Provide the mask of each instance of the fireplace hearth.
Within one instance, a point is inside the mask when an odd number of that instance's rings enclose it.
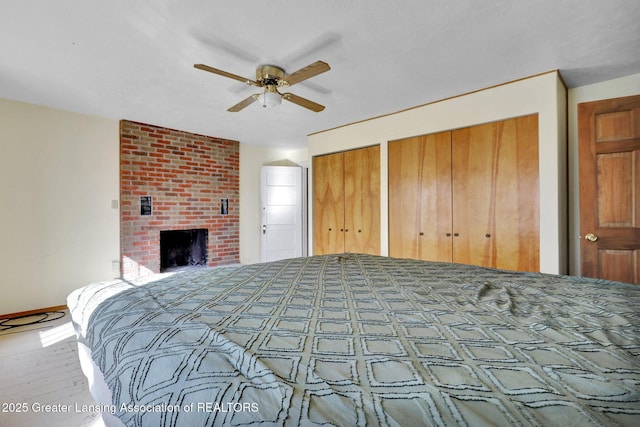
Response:
[[[160,231],[160,267],[161,271],[175,267],[190,266],[207,266],[207,245],[208,229],[190,229],[188,230],[178,230]]]

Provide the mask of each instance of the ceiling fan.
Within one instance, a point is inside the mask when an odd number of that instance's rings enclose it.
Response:
[[[195,68],[240,81],[249,85],[264,88],[262,93],[254,94],[236,104],[227,110],[231,112],[238,112],[257,100],[264,107],[268,107],[280,105],[282,99],[286,100],[315,112],[319,112],[324,110],[324,106],[291,93],[280,93],[278,89],[288,87],[322,73],[330,70],[330,66],[326,63],[322,61],[317,61],[290,74],[286,74],[282,68],[272,65],[261,65],[256,70],[256,79],[253,80],[221,70],[202,64],[194,64]]]

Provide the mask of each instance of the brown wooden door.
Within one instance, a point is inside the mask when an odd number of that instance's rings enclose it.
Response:
[[[539,239],[538,126],[537,115],[521,117],[452,131],[453,250],[453,261],[496,268],[524,271],[539,271]]]
[[[343,152],[327,155],[313,157],[313,201],[314,223],[314,254],[318,255],[344,252],[344,225],[345,206],[344,197],[344,169]]]
[[[388,146],[389,184],[389,256],[438,261],[452,262],[451,162],[451,132],[447,132],[414,137],[391,142]]]
[[[380,146],[373,146],[344,152],[344,183],[345,205],[344,230],[344,252],[363,253],[380,255]]]
[[[628,97],[578,104],[579,169],[580,191],[581,274],[585,276],[636,283],[640,283],[640,192],[640,96]]]

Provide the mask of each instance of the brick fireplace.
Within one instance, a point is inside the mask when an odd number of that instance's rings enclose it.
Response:
[[[134,278],[160,272],[161,261],[160,246],[160,232],[183,230],[206,230],[206,264],[212,266],[239,263],[239,142],[205,136],[129,121],[120,121],[120,173],[121,273],[123,278]]]

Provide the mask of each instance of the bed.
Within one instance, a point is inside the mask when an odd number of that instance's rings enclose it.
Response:
[[[640,286],[575,277],[503,271],[461,264],[429,262],[358,254],[341,254],[299,258],[254,265],[186,270],[143,285],[120,280],[88,285],[69,294],[68,304],[77,333],[82,365],[107,425],[146,426],[288,425],[395,426],[640,425]]]

